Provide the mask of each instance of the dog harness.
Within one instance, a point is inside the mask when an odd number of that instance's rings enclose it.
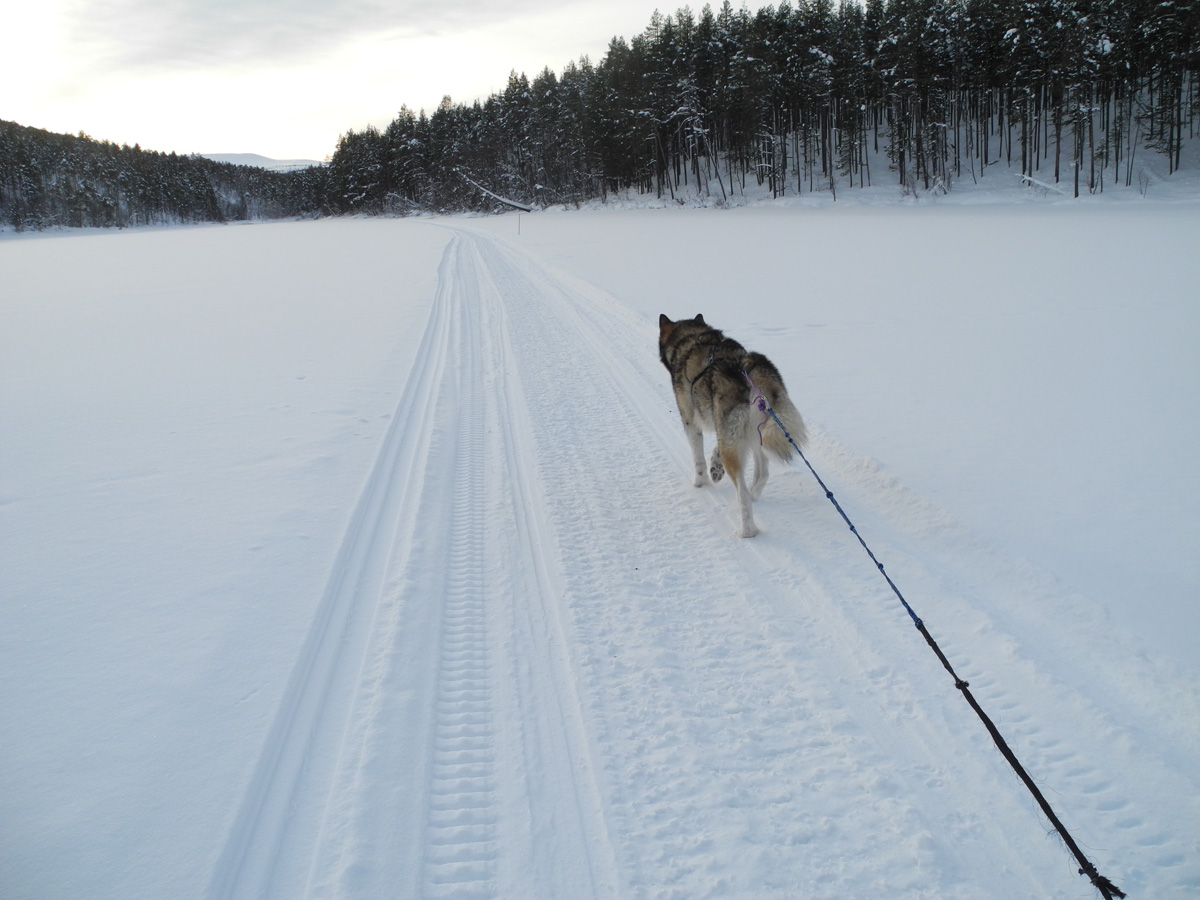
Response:
[[[693,388],[698,380],[712,367],[715,356],[715,349],[716,345],[712,344],[710,347],[710,353],[706,365],[698,372],[696,376],[690,379],[690,384]]]
[[[768,403],[763,395],[753,382],[748,373],[742,369],[742,374],[754,395],[757,399],[752,398],[751,403],[759,409],[763,414],[763,418],[758,427],[758,431],[760,439],[760,447],[763,443],[762,428],[768,421],[772,413]]]

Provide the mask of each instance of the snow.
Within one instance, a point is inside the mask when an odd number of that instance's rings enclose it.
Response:
[[[655,345],[658,314],[704,316],[777,363],[812,431],[810,458],[1097,867],[1133,897],[1194,897],[1199,887],[1200,637],[1200,362],[1197,358],[1200,208],[1190,187],[1183,197],[1013,200],[982,193],[935,204],[791,202],[732,209],[601,209],[477,218],[343,220],[10,238],[0,241],[0,611],[0,779],[0,893],[7,898],[316,897],[853,897],[1096,897],[806,469],[777,469],[755,511],[762,535],[739,541],[730,486],[692,489],[686,445]]]

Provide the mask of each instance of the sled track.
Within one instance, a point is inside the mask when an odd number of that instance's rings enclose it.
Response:
[[[612,897],[614,876],[561,624],[553,607],[559,579],[553,544],[539,529],[538,474],[515,422],[529,422],[519,384],[506,374],[507,337],[498,298],[470,240],[451,236],[439,272],[439,285],[416,362],[353,517],[209,889],[209,897],[490,897],[527,895],[532,886],[556,885],[557,896]]]
[[[453,414],[458,421],[459,439],[454,447],[441,450],[457,456],[453,478],[452,511],[446,561],[440,644],[438,655],[426,834],[429,847],[425,860],[424,896],[488,897],[496,894],[497,833],[498,816],[495,785],[496,737],[492,715],[494,700],[489,662],[487,616],[488,586],[483,554],[485,548],[482,470],[484,424],[478,398],[468,390],[480,377],[478,355],[467,355],[454,396]],[[460,333],[456,346],[466,349],[468,336]],[[466,300],[456,295],[455,302],[461,306]]]
[[[209,892],[211,898],[271,896],[280,882],[294,883],[297,847],[312,836],[295,834],[293,823],[304,820],[296,811],[312,805],[321,785],[311,783],[314,771],[328,769],[331,741],[342,729],[339,719],[363,659],[365,640],[384,592],[385,573],[402,524],[415,518],[421,457],[430,451],[407,436],[431,434],[437,411],[436,397],[445,372],[452,325],[452,297],[439,288],[409,380],[391,421],[379,454],[357,503],[306,639],[298,657],[241,808],[214,873]],[[451,269],[449,255],[440,268],[443,284]]]

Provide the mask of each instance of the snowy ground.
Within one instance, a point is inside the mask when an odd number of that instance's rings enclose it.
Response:
[[[777,470],[755,510],[763,535],[738,541],[730,487],[691,488],[686,446],[655,346],[657,316],[699,313],[777,362],[813,432],[811,459],[1098,867],[1134,898],[1195,897],[1200,887],[1200,565],[1199,203],[1132,202],[557,212],[487,219],[351,220],[10,239],[0,242],[0,719],[0,895],[9,898],[878,898],[1096,897],[806,469]]]

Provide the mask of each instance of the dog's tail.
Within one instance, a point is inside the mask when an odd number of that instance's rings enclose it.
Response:
[[[761,428],[763,446],[781,461],[789,461],[796,455],[791,440],[800,448],[805,447],[807,440],[806,426],[799,412],[781,386],[779,393],[774,400],[768,399],[768,403],[786,430],[787,436],[772,416]]]
[[[803,448],[807,441],[807,431],[802,417],[788,395],[781,376],[776,368],[762,354],[752,353],[747,356],[745,371],[751,382],[761,393],[778,419],[768,415],[760,430],[762,446],[780,460],[786,462],[791,460],[796,454],[796,448],[791,445],[793,441],[798,448]],[[756,399],[752,394],[749,401],[754,404]],[[780,428],[780,421],[786,433]]]

